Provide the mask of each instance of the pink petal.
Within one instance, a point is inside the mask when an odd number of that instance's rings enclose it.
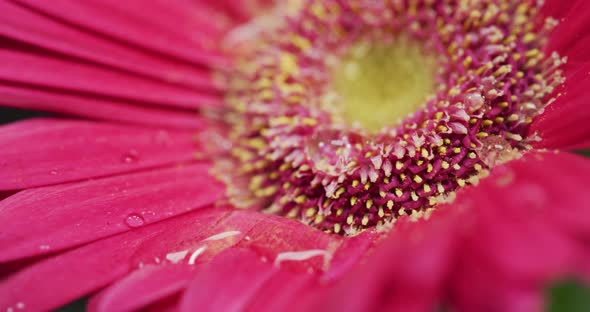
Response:
[[[79,245],[158,221],[215,203],[224,193],[223,187],[208,175],[209,164],[196,164],[169,169],[163,169],[78,183],[53,186],[23,191],[0,202],[0,224],[4,224],[0,233],[0,262],[4,262],[53,252]]]
[[[458,269],[454,276],[453,297],[458,305],[468,310],[519,311],[519,307],[538,307],[545,287],[553,281],[570,276],[577,277],[583,269],[582,263],[588,263],[588,249],[587,242],[590,237],[590,203],[585,192],[586,181],[590,170],[590,162],[584,158],[564,153],[535,152],[492,171],[492,176],[482,181],[479,187],[468,189],[458,195],[457,200],[450,208],[465,210],[464,226],[466,235],[461,243],[460,262],[455,265]]]
[[[561,67],[565,72],[566,80],[565,85],[555,92],[561,95],[557,101],[549,106],[542,115],[535,119],[529,133],[538,133],[542,140],[533,143],[535,147],[544,148],[577,149],[590,147],[590,127],[587,122],[590,115],[590,111],[587,107],[586,103],[589,99],[586,92],[590,83],[590,31],[590,2],[581,0],[569,1],[550,0],[546,2],[542,11],[543,15],[553,17],[559,21],[559,25],[551,35],[547,48],[547,54],[556,51],[563,57],[567,57],[567,63]]]
[[[43,55],[39,55],[17,51],[3,50],[0,53],[0,58],[3,62],[0,68],[0,79],[8,83],[31,85],[35,88],[47,88],[56,89],[61,92],[70,93],[84,93],[80,96],[121,98],[127,101],[180,108],[195,109],[201,107],[220,106],[222,101],[220,94],[210,93],[216,89],[201,91],[192,90],[111,70],[104,67],[74,62],[70,60],[60,60]]]
[[[562,92],[564,94],[558,98],[556,102],[548,106],[543,114],[536,118],[530,128],[529,133],[538,135],[541,140],[532,142],[532,145],[537,148],[580,149],[584,149],[590,147],[590,116],[590,108],[587,104],[590,100],[590,95],[586,94],[590,84],[590,62],[574,70],[572,69],[566,72],[567,78],[565,85]]]
[[[185,294],[181,304],[181,311],[242,311],[263,285],[277,272],[277,268],[262,260],[260,256],[249,250],[232,249],[217,256],[206,269],[198,273],[191,282]]]
[[[323,279],[327,281],[334,281],[339,279],[346,275],[351,269],[363,260],[378,243],[386,234],[370,230],[362,233],[356,236],[343,239],[342,243],[334,254],[331,260],[329,270],[324,274]]]
[[[193,236],[191,228],[181,228],[169,229],[176,234],[174,235],[186,237],[179,241],[170,241],[166,243],[172,255],[176,255],[173,260],[166,259],[175,263],[192,265],[204,263],[208,263],[213,258],[220,252],[235,245],[247,236],[250,230],[264,219],[271,217],[257,212],[236,211],[232,211],[215,223],[202,230],[200,236]],[[161,248],[162,241],[158,240],[144,243],[136,253],[135,257],[138,262],[147,263],[153,262],[153,255],[157,253]]]
[[[509,311],[517,312],[524,311],[544,311],[544,299],[546,290],[545,287],[540,287],[524,284],[518,284],[511,281],[498,279],[497,272],[488,269],[481,265],[479,267],[469,264],[464,268],[462,262],[456,265],[461,270],[460,275],[454,280],[453,289],[449,290],[452,297],[451,301],[453,308],[459,311],[496,311],[500,312]]]
[[[590,199],[586,194],[587,179],[590,174],[590,160],[581,156],[565,153],[538,152],[528,156],[524,159],[510,164],[510,168],[514,174],[514,178],[508,188],[513,191],[505,195],[505,201],[512,204],[514,208],[518,208],[517,204],[521,204],[525,210],[527,220],[549,222],[552,226],[547,227],[553,229],[556,225],[562,231],[570,236],[585,240],[590,240]],[[536,213],[531,215],[527,213],[531,210]],[[506,172],[510,178],[510,171]],[[506,193],[505,189],[500,192]],[[500,175],[500,179],[505,176]]]
[[[75,299],[97,290],[123,277],[139,265],[134,256],[143,243],[158,240],[162,242],[158,251],[152,255],[152,259],[162,256],[169,252],[169,247],[166,243],[172,241],[177,242],[186,238],[170,230],[177,228],[189,230],[192,237],[199,237],[201,231],[222,218],[227,214],[227,210],[221,209],[209,209],[201,211],[197,211],[105,239],[96,242],[37,262],[14,274],[2,280],[0,284],[0,309],[5,311],[10,307],[15,307],[20,301],[29,311],[47,311],[65,304]]]
[[[437,220],[435,216],[431,220],[411,224],[406,220],[399,220],[389,237],[365,262],[346,274],[343,278],[328,286],[316,289],[305,297],[301,306],[292,307],[293,312],[298,309],[314,311],[431,311],[435,309],[444,290],[444,284],[450,272],[454,252],[456,236],[454,218],[442,214]]]
[[[31,119],[0,127],[0,167],[0,190],[14,190],[106,176],[184,162],[193,160],[195,151],[200,149],[194,141],[192,132],[185,132],[138,128],[126,126],[117,126],[92,122],[54,119]]]
[[[0,11],[5,13],[0,16],[0,32],[3,36],[41,48],[94,63],[149,77],[153,79],[205,89],[215,89],[209,71],[188,66],[158,55],[151,54],[134,47],[117,42],[60,22],[13,3],[4,1],[0,3]],[[176,8],[175,10],[182,14],[206,14],[206,10],[197,9],[191,10]],[[188,21],[199,20],[204,20],[192,18]],[[193,32],[202,28],[194,28]],[[49,54],[41,50],[40,53]]]
[[[159,235],[174,238],[169,240],[161,239],[144,242],[137,250],[134,255],[134,262],[149,265],[154,263],[171,262],[180,265],[198,266],[196,270],[201,270],[200,265],[207,264],[225,250],[244,249],[264,251],[258,258],[264,257],[268,263],[274,263],[276,258],[281,252],[295,250],[299,247],[307,250],[321,248],[325,245],[315,245],[321,238],[311,239],[304,246],[294,237],[299,236],[307,237],[316,236],[334,240],[338,238],[326,234],[292,220],[249,211],[232,211],[207,228],[200,231],[196,236],[192,227],[177,227],[168,229],[170,233],[164,232]],[[175,289],[179,293],[189,275],[180,278],[164,276],[169,269],[160,269],[144,273],[132,274],[129,278],[121,281],[108,288],[96,298],[92,299],[94,307],[104,307],[121,306],[127,306],[142,307],[162,299],[163,295],[171,295]],[[277,244],[275,236],[268,225],[279,223],[293,234],[285,237]],[[145,296],[129,297],[130,292],[146,292]],[[260,228],[260,233],[264,233],[265,237],[256,236],[254,228]],[[167,247],[166,255],[162,254],[162,245]],[[158,292],[157,288],[167,289],[165,293]],[[275,267],[288,267],[278,262]],[[300,261],[307,269],[306,261]],[[233,271],[238,275],[243,272]],[[155,255],[159,255],[156,261]]]
[[[195,64],[223,67],[228,66],[228,62],[222,55],[207,48],[203,38],[198,38],[198,29],[190,29],[190,23],[184,24],[180,21],[167,29],[155,22],[153,16],[149,19],[142,18],[138,12],[157,10],[151,7],[154,3],[173,5],[190,10],[192,5],[187,1],[182,1],[174,4],[175,1],[161,2],[155,2],[147,5],[144,1],[132,1],[125,5],[116,5],[112,2],[103,3],[99,0],[80,1],[60,0],[53,1],[50,5],[42,0],[19,0],[23,4],[31,9],[63,21],[89,32],[93,32],[107,37],[149,50],[155,53],[162,54]],[[174,18],[166,18],[162,21],[169,23],[174,22]],[[184,15],[189,18],[189,14]],[[187,40],[192,38],[197,40]]]
[[[270,8],[280,2],[273,0],[243,0],[238,3],[234,1],[228,0],[220,0],[212,3],[211,5],[225,12],[232,17],[238,21],[244,22],[261,13],[260,11]]]
[[[145,308],[145,312],[178,312],[180,308],[179,309],[180,299],[180,295],[176,295],[176,296],[166,298],[166,299],[157,302]]]
[[[260,312],[266,311],[270,312],[279,311],[287,311],[301,309],[300,301],[307,293],[312,293],[319,288],[318,276],[310,274],[301,274],[284,271],[277,271],[259,288],[257,293],[248,304],[247,311]]]
[[[0,96],[3,100],[0,105],[25,109],[47,111],[96,119],[143,125],[164,127],[175,129],[198,129],[206,122],[195,112],[176,111],[146,106],[132,105],[121,101],[105,98],[80,96],[80,95],[14,86],[0,85]]]
[[[480,186],[481,191],[468,197],[478,207],[472,206],[473,209],[478,209],[478,217],[477,226],[470,230],[470,237],[463,245],[464,256],[472,262],[494,271],[499,279],[503,278],[515,281],[528,281],[539,282],[557,277],[564,273],[574,256],[575,248],[574,241],[570,240],[547,221],[537,220],[533,214],[536,205],[542,209],[544,197],[541,187],[529,182],[530,184],[513,185],[505,191],[496,190],[487,183]]]
[[[254,251],[261,256],[276,263],[278,254],[288,252],[325,251],[323,255],[318,253],[318,255],[302,260],[286,260],[278,264],[281,268],[297,272],[324,271],[328,269],[327,264],[334,253],[339,247],[342,242],[342,237],[335,235],[328,235],[301,223],[286,219],[282,217],[271,216],[260,221],[251,231],[247,233],[248,238],[240,241],[235,247],[247,248]]]
[[[569,13],[573,5],[580,1],[574,0],[565,2],[561,0],[545,0],[541,12],[542,16],[547,17],[551,17],[555,18],[559,20],[565,16]]]
[[[205,40],[212,40],[219,39],[230,27],[235,25],[234,21],[228,20],[227,12],[216,10],[214,5],[207,1],[179,1],[153,0],[148,6],[143,0],[131,0],[123,2],[112,0],[107,0],[103,1],[96,1],[95,5],[97,4],[111,12],[115,12],[133,17],[139,22],[153,24],[154,28],[173,36],[177,36],[185,40],[200,43]],[[136,10],[139,6],[143,10]],[[158,19],[154,19],[153,16],[158,16]]]
[[[325,250],[328,257],[338,248],[341,243],[342,237],[329,235],[296,221],[276,216],[246,211],[234,211],[201,233],[207,238],[195,240],[183,240],[180,244],[168,243],[171,250],[176,251],[188,251],[187,255],[178,261],[178,263],[192,264],[207,263],[223,250],[233,248],[249,249],[256,252],[270,262],[275,262],[278,255],[285,252],[293,252],[313,250]],[[325,269],[325,261],[330,259],[318,255],[318,256],[298,261],[286,260],[277,265],[283,268],[296,271],[321,270]],[[151,261],[151,256],[160,246],[161,242],[155,241],[143,245],[136,255],[140,259],[144,259],[146,263]],[[173,229],[179,234],[184,233],[184,229]],[[190,232],[185,234],[190,237]]]
[[[580,0],[576,0],[564,5],[565,4],[559,3],[564,7],[557,10],[555,14],[562,16],[557,16],[560,22],[552,34],[547,46],[548,51],[558,51],[562,55],[568,55],[568,52],[577,41],[590,35],[589,28],[590,24],[590,4],[588,1]],[[553,12],[546,12],[551,16],[553,16]],[[568,7],[572,9],[567,10]],[[555,7],[554,3],[552,6]]]
[[[134,271],[119,281],[115,284],[91,299],[89,303],[89,311],[136,311],[147,306],[155,302],[159,299],[164,299],[170,296],[178,293],[186,287],[191,280],[195,267],[184,265],[148,265],[138,270]]]
[[[583,66],[590,61],[590,50],[589,46],[590,40],[590,36],[588,36],[578,40],[567,52],[567,62],[564,66],[567,71],[574,71],[579,68]]]

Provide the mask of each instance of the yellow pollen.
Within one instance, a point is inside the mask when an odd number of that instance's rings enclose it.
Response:
[[[315,224],[319,224],[323,222],[324,221],[324,217],[321,215],[317,214],[314,221]]]
[[[340,196],[341,195],[345,192],[345,188],[342,187],[340,188],[336,191],[335,197],[337,200]]]
[[[395,166],[397,170],[401,170],[403,167],[403,163],[399,161],[396,161],[396,162]]]
[[[394,125],[421,107],[427,98],[435,89],[435,63],[433,58],[424,54],[421,47],[405,38],[398,38],[394,43],[384,45],[380,45],[364,42],[356,43],[334,68],[332,73],[334,90],[342,97],[342,111],[344,119],[350,124],[362,126],[367,131],[375,132],[380,130],[384,127]]]
[[[350,215],[348,215],[346,222],[347,220],[347,224],[352,225],[354,222],[354,217],[351,213]]]
[[[298,204],[301,204],[305,202],[307,198],[306,197],[305,195],[301,195],[297,197],[296,197],[294,201]]]
[[[429,173],[433,171],[433,165],[430,163],[428,163],[427,166],[427,173]]]

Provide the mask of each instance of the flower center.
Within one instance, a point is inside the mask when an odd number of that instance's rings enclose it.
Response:
[[[352,235],[370,227],[388,228],[398,217],[408,216],[412,220],[428,217],[440,202],[452,200],[457,189],[474,184],[497,164],[518,157],[529,148],[529,124],[555,98],[554,91],[563,81],[559,67],[564,61],[555,54],[548,56],[543,53],[548,31],[556,24],[551,20],[541,21],[537,18],[539,1],[447,1],[307,0],[297,13],[284,18],[254,39],[248,38],[232,50],[242,52],[237,70],[230,73],[231,87],[227,97],[227,111],[223,116],[227,127],[223,134],[227,141],[217,162],[217,176],[226,183],[229,198],[237,207],[252,208],[297,219],[327,232]]]
[[[356,43],[342,60],[334,62],[331,78],[335,95],[340,97],[335,110],[341,110],[345,121],[353,127],[361,127],[373,133],[399,123],[410,114],[419,110],[426,102],[427,97],[434,94],[435,62],[433,58],[425,55],[420,46],[415,42],[410,41],[406,38],[398,38],[393,42],[388,44],[364,42]]]

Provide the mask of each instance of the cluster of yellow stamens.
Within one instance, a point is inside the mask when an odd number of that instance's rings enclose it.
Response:
[[[238,73],[232,73],[231,91],[227,98],[229,112],[223,116],[229,128],[226,155],[218,164],[219,176],[228,186],[228,195],[234,204],[295,218],[329,232],[354,234],[368,227],[390,224],[403,214],[415,219],[429,216],[438,203],[452,199],[455,189],[476,183],[495,164],[517,156],[527,148],[528,128],[533,119],[553,100],[555,87],[564,82],[559,67],[564,61],[556,55],[546,56],[543,51],[548,31],[555,25],[553,20],[539,21],[537,1],[495,0],[482,1],[420,0],[401,1],[351,0],[309,0],[294,14],[284,17],[284,23],[261,35],[255,44],[244,46]]]

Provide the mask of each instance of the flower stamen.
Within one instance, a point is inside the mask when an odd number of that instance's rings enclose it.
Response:
[[[354,235],[369,227],[388,228],[400,215],[415,220],[429,217],[440,202],[452,201],[456,190],[476,183],[494,166],[517,157],[529,149],[528,125],[556,98],[555,89],[564,82],[560,67],[565,61],[556,54],[546,55],[544,51],[547,35],[555,24],[553,20],[538,23],[538,3],[506,0],[486,1],[440,1],[308,0],[298,13],[289,16],[284,24],[264,34],[254,47],[246,48],[238,72],[232,74],[231,91],[227,98],[228,112],[224,120],[231,127],[226,136],[231,143],[224,157],[218,161],[218,176],[227,183],[229,199],[237,206],[259,209],[292,218],[331,233]],[[406,87],[404,79],[415,80]]]

